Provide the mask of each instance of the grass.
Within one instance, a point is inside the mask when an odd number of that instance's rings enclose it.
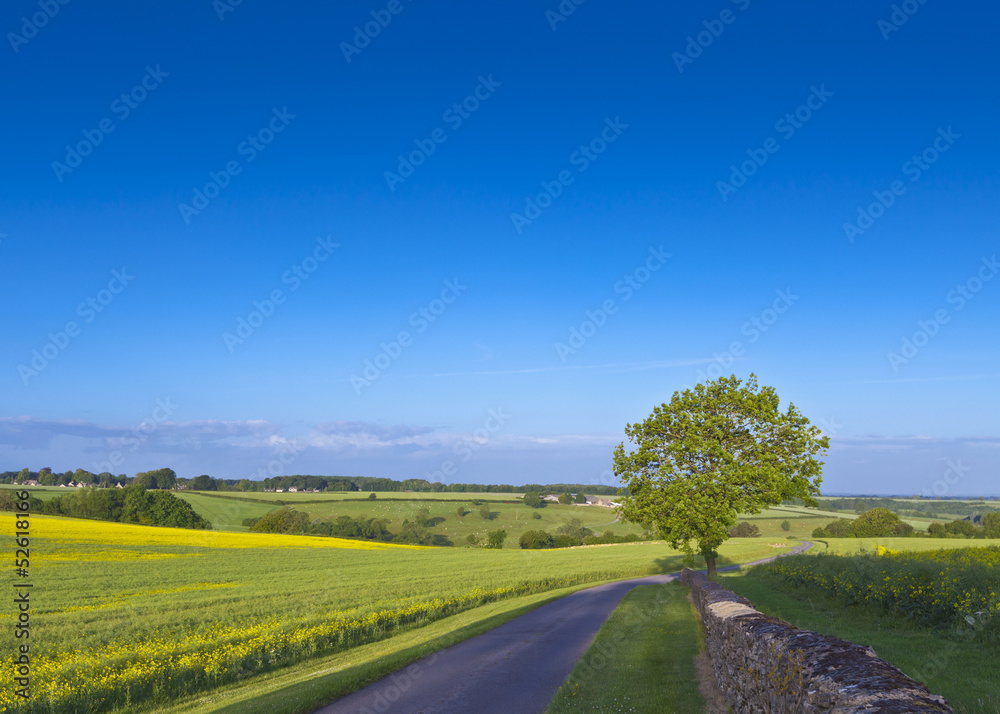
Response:
[[[314,660],[303,666],[289,668],[251,678],[204,694],[187,697],[169,704],[143,708],[138,711],[155,711],[161,714],[204,714],[225,712],[231,714],[299,714],[316,711],[321,706],[393,673],[437,651],[483,633],[546,603],[594,584],[587,584],[486,605],[419,628],[412,628],[387,640],[360,646],[347,651]]]
[[[829,539],[831,554],[806,554],[751,569],[740,575],[723,575],[723,584],[751,601],[761,610],[803,628],[839,637],[858,644],[873,646],[877,654],[916,680],[926,682],[931,690],[948,698],[957,711],[975,713],[1000,712],[1000,648],[996,621],[1000,616],[1000,574],[996,568],[1000,551],[987,547],[992,541],[961,539],[895,538],[891,539]]]
[[[616,522],[617,516],[613,509],[596,506],[578,506],[549,503],[542,508],[532,509],[518,502],[505,502],[499,499],[479,499],[477,494],[447,494],[464,497],[439,500],[412,497],[420,494],[396,494],[394,499],[352,500],[324,497],[328,494],[290,494],[303,498],[287,499],[285,506],[308,514],[311,519],[334,519],[340,516],[387,519],[389,531],[398,532],[404,520],[415,520],[418,510],[426,508],[432,521],[432,533],[446,537],[453,545],[465,545],[469,534],[485,539],[487,532],[501,528],[509,532],[505,548],[518,549],[518,539],[525,530],[545,530],[554,533],[557,528],[575,518],[600,533],[609,529],[620,535],[643,533],[643,529],[633,524]],[[283,506],[242,498],[237,494],[213,495],[183,491],[174,493],[189,502],[197,513],[211,522],[215,529],[245,531],[242,521],[246,518],[256,517]],[[490,506],[491,519],[485,520],[479,513],[480,507],[472,504],[472,500],[481,500]],[[464,507],[465,515],[460,517],[456,512],[460,505]],[[284,496],[289,494],[253,494],[253,496]],[[497,496],[510,494],[485,494]]]
[[[873,551],[879,546],[892,550],[905,552],[916,551],[926,551],[1000,545],[1000,539],[972,539],[950,538],[908,537],[904,538],[828,538],[814,541],[815,546],[807,553],[817,554],[822,552],[839,555],[850,555],[865,551]]]
[[[161,702],[223,686],[237,676],[248,677],[395,636],[407,628],[426,625],[491,602],[511,601],[582,584],[680,570],[685,557],[659,542],[538,551],[403,547],[337,539],[161,528],[32,515],[31,581],[40,598],[32,600],[32,655],[38,684],[68,682],[69,689],[52,711],[68,711],[86,700],[90,711],[101,711],[100,696],[109,698],[103,709],[130,687],[133,706],[150,696]],[[724,545],[720,564],[752,560],[775,552],[765,542],[750,539]],[[12,626],[0,628],[0,649],[10,652],[15,644]],[[13,535],[14,518],[4,520],[4,534]],[[182,672],[168,669],[183,660],[189,663]],[[49,710],[43,698],[38,699],[40,709]]]
[[[704,710],[705,703],[699,691],[695,660],[703,644],[696,613],[687,599],[688,590],[678,582],[639,586],[630,592],[600,630],[593,644],[581,659],[546,710],[546,714],[575,714],[579,712],[632,712],[656,714],[667,712],[697,713]]]
[[[213,529],[243,532],[248,530],[247,526],[242,525],[243,520],[249,518],[258,518],[280,507],[276,504],[262,503],[247,500],[215,497],[195,492],[178,491],[173,493],[189,503],[197,514],[212,523]]]

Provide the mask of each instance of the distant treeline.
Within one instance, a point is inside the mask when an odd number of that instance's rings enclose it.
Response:
[[[288,508],[281,508],[258,518],[244,519],[243,523],[251,532],[311,535],[375,541],[400,544],[450,546],[454,544],[445,536],[432,533],[428,528],[429,523],[426,511],[414,521],[404,520],[398,533],[393,533],[388,529],[389,519],[342,516],[335,519],[310,521],[308,514]]]
[[[826,510],[842,510],[863,513],[874,508],[884,508],[902,516],[918,516],[935,518],[941,513],[971,517],[992,512],[1000,511],[1000,507],[987,505],[983,500],[979,502],[928,500],[905,501],[884,497],[832,498],[822,499],[819,506]]]
[[[81,469],[59,473],[45,467],[36,473],[26,468],[19,471],[6,471],[0,474],[0,484],[27,484],[30,480],[46,486],[65,486],[82,484],[106,488],[137,483],[147,490],[167,490],[177,488],[204,491],[259,492],[295,488],[299,491],[356,492],[495,493],[519,493],[534,491],[543,495],[564,493],[598,495],[618,495],[619,489],[612,486],[588,484],[528,484],[521,486],[502,484],[447,484],[419,479],[396,480],[376,477],[296,475],[272,477],[261,480],[215,478],[205,474],[190,479],[179,477],[170,467],[139,473],[131,478],[124,474],[116,475],[106,472],[97,474]]]
[[[90,488],[73,491],[44,502],[37,498],[31,497],[31,510],[37,513],[126,523],[199,529],[211,529],[211,524],[196,514],[189,503],[167,491],[148,491],[139,485],[134,484],[122,489],[98,489]],[[12,490],[3,489],[0,493],[0,510],[13,510]]]

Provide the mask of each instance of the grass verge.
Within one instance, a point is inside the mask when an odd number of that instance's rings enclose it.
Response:
[[[538,607],[576,591],[601,584],[594,582],[489,604],[420,627],[415,625],[388,639],[353,648],[346,651],[254,677],[201,694],[181,699],[166,707],[162,703],[142,709],[128,708],[129,712],[156,712],[163,714],[298,714],[314,711],[324,705],[361,688],[435,652],[481,634]],[[115,714],[125,714],[123,708]]]
[[[815,588],[786,588],[773,580],[726,573],[720,579],[723,586],[750,600],[762,612],[782,619],[798,627],[838,637],[863,646],[872,646],[880,658],[890,662],[915,680],[925,682],[932,692],[946,697],[957,712],[972,714],[995,714],[1000,711],[1000,682],[996,674],[1000,669],[1000,654],[997,650],[950,637],[947,632],[919,626],[899,616],[864,607],[844,607]]]
[[[676,582],[666,584],[638,586],[630,592],[600,630],[593,644],[581,659],[546,710],[546,714],[564,714],[584,712],[645,712],[660,714],[667,712],[703,712],[705,704],[699,691],[695,661],[702,639],[695,611],[687,599],[687,588]]]

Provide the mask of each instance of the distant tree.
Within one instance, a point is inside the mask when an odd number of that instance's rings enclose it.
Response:
[[[952,537],[975,537],[980,529],[976,528],[970,521],[964,520],[955,520],[944,525],[947,533]]]
[[[237,485],[237,489],[242,492],[246,492],[251,490],[252,484],[250,480],[244,478],[239,481]]]
[[[192,490],[205,491],[215,490],[215,484],[213,480],[210,476],[204,474],[198,476],[191,480],[190,487]]]
[[[819,494],[822,462],[814,458],[827,450],[830,440],[790,403],[785,412],[779,411],[779,397],[772,387],[759,388],[755,374],[744,384],[734,376],[721,378],[674,393],[670,403],[657,406],[643,423],[626,425],[625,432],[636,448],[626,452],[623,442],[614,451],[614,472],[627,486],[618,512],[626,519],[653,528],[674,547],[693,553],[692,541],[706,561],[709,575],[714,575],[719,546],[728,538],[727,528],[735,523],[737,514],[756,514],[766,507],[797,497],[813,507]]]
[[[158,487],[155,475],[151,472],[141,472],[136,474],[133,480],[133,485],[146,490],[156,489]]]
[[[991,538],[1000,538],[1000,511],[988,513],[983,517],[982,522],[986,537]]]
[[[461,505],[457,507],[456,513],[459,517],[463,519],[466,514],[466,510],[464,506]]]
[[[899,516],[885,508],[874,508],[864,512],[853,521],[850,529],[851,535],[861,538],[880,537],[887,537],[896,534],[896,528],[901,522]]]
[[[474,546],[478,545],[479,541],[479,536],[470,533],[466,538],[467,544]]]
[[[791,523],[790,521],[786,519],[781,522],[780,526],[783,531],[788,532],[791,530]]]
[[[507,531],[502,529],[498,529],[488,533],[486,547],[492,549],[499,549],[503,547],[503,544],[507,537]]]
[[[759,527],[746,521],[741,521],[735,526],[728,529],[728,536],[733,537],[747,538],[754,537],[760,537],[760,532]]]
[[[934,522],[929,525],[927,530],[930,537],[945,538],[949,536],[944,524],[940,522]]]
[[[573,503],[573,497],[568,493],[563,493],[559,495],[558,500],[560,504],[568,505]]]
[[[851,537],[852,535],[851,529],[853,525],[853,521],[849,519],[838,519],[823,527],[828,537]]]
[[[578,492],[575,496],[575,503],[579,504],[583,504],[587,502],[585,494],[582,492]]]
[[[376,500],[377,496],[376,493],[372,492],[368,497],[369,500]]]
[[[592,531],[585,527],[578,518],[573,518],[568,522],[560,526],[555,533],[558,535],[567,536],[576,541],[573,545],[581,545],[583,538],[593,535]]]
[[[489,505],[485,503],[481,506],[479,513],[484,520],[492,520],[493,514]]]
[[[552,548],[554,545],[554,540],[551,534],[540,530],[530,530],[523,532],[519,539],[519,544],[521,549],[539,549]]]
[[[532,508],[538,508],[542,506],[543,502],[538,492],[528,491],[522,498],[522,502],[526,505]]]
[[[415,518],[415,523],[420,527],[427,527],[430,516],[429,509],[425,507],[421,507],[417,512]]]

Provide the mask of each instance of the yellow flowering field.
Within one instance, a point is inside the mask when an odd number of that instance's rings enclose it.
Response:
[[[16,697],[12,661],[16,646],[25,641],[14,639],[15,605],[0,606],[0,651],[6,663],[0,675],[0,710],[12,712],[97,712],[115,709],[156,710],[156,704],[326,653],[359,645],[489,602],[570,585],[681,569],[684,556],[659,542],[600,547],[536,551],[414,547],[329,538],[185,530],[32,515],[29,578],[4,577],[31,584],[31,697],[27,701]],[[737,561],[772,554],[766,544],[748,543],[729,545],[722,555]],[[4,519],[4,534],[13,536],[14,518]]]
[[[749,576],[764,578],[797,588],[818,588],[850,606],[872,606],[903,614],[919,623],[939,627],[960,628],[985,641],[1000,642],[1000,546],[954,548],[929,551],[906,552],[876,544],[875,552],[863,552],[849,556],[825,554],[787,558],[753,569]]]

